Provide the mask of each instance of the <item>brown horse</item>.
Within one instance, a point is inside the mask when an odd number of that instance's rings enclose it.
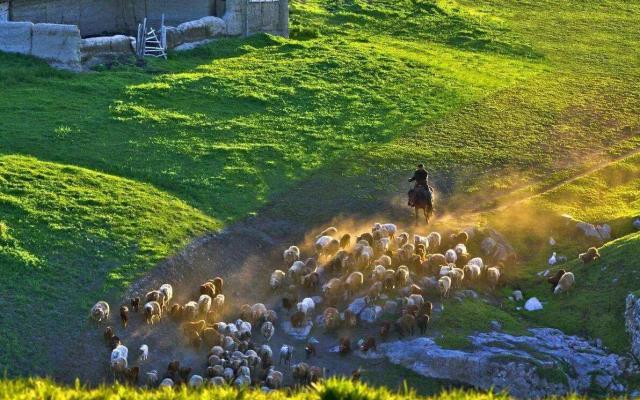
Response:
[[[426,223],[429,224],[429,219],[433,213],[433,202],[434,198],[433,191],[431,187],[427,188],[421,186],[409,190],[409,196],[410,204],[415,208],[415,214],[416,224],[418,224],[418,211],[422,208]]]

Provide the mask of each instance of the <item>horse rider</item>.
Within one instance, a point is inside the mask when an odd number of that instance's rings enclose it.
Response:
[[[413,175],[409,180],[409,182],[413,182],[415,181],[414,189],[416,189],[420,186],[424,187],[428,189],[428,182],[427,184],[428,177],[428,173],[425,169],[423,164],[421,163],[417,165],[417,168]]]

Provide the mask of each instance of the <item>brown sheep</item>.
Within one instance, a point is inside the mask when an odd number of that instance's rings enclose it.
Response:
[[[195,332],[201,335],[206,326],[206,322],[203,320],[198,320],[200,321],[190,322],[186,322],[182,324],[182,328],[185,335],[189,335],[190,332]]]
[[[403,309],[403,315],[407,314],[412,315],[415,317],[418,314],[419,310],[419,306],[415,304],[409,304],[411,305],[407,305],[406,308]]]
[[[346,233],[342,235],[339,242],[340,248],[344,249],[348,247],[350,245],[351,239],[351,235],[348,233]]]
[[[356,243],[362,241],[360,240],[364,240],[368,242],[369,246],[373,246],[374,240],[374,238],[372,234],[367,232],[368,233],[364,233],[356,238]]]
[[[468,233],[464,231],[461,231],[454,235],[453,236],[452,241],[454,245],[457,244],[467,244],[469,237]]]
[[[341,337],[339,341],[339,352],[341,355],[345,355],[349,353],[351,350],[351,341],[349,337]]]
[[[302,279],[302,286],[308,289],[313,289],[317,288],[320,282],[320,278],[318,273],[316,272],[311,272],[310,274],[306,275],[304,275]]]
[[[133,311],[137,313],[139,311],[140,297],[130,298],[130,304]]]
[[[149,292],[145,295],[146,303],[154,301],[160,303],[163,296],[161,292],[157,290],[154,290]]]
[[[369,289],[365,298],[368,304],[375,302],[380,296],[382,293],[383,286],[382,282],[375,282]]]
[[[215,310],[211,309],[213,310],[208,311],[205,317],[205,322],[206,320],[207,324],[211,324],[211,325],[217,322],[220,318],[219,313]]]
[[[131,385],[136,385],[138,381],[140,369],[138,366],[135,366],[130,368],[126,368],[124,372],[125,383]]]
[[[440,270],[440,267],[448,264],[444,255],[439,253],[435,253],[437,254],[432,254],[428,256],[428,258],[429,272],[433,273]]]
[[[391,326],[390,322],[386,321],[383,321],[380,330],[380,335],[382,339],[387,338],[390,332]]]
[[[219,277],[215,277],[212,282],[215,288],[216,295],[217,294],[222,294],[223,292],[224,281],[223,278]]]
[[[292,367],[292,374],[294,381],[304,384],[308,383],[309,377],[309,365],[303,362],[300,362]]]
[[[415,320],[416,324],[419,329],[421,335],[424,335],[426,331],[428,325],[430,321],[430,316],[426,314],[422,314],[417,316]]]
[[[182,319],[183,318],[183,314],[184,308],[182,305],[178,304],[173,304],[169,312],[172,319],[178,321]]]
[[[245,321],[250,321],[252,318],[252,310],[251,305],[247,304],[243,304],[240,309],[240,319],[244,320]]]
[[[212,298],[214,298],[216,294],[216,291],[215,287],[212,282],[208,281],[203,284],[199,287],[199,291],[200,295],[207,295],[211,297]]]
[[[307,360],[308,359],[313,355],[313,356],[317,355],[316,350],[316,349],[313,343],[307,343],[305,346],[305,350]]]
[[[115,335],[111,337],[110,342],[110,346],[112,350],[122,344],[122,343],[119,337]]]
[[[420,312],[421,314],[425,314],[431,317],[433,308],[433,304],[431,302],[427,301],[421,306]]]
[[[600,255],[598,249],[594,247],[590,247],[587,251],[587,252],[579,254],[579,259],[585,264],[587,264],[593,261],[600,259]]]
[[[337,329],[340,323],[340,315],[338,309],[331,307],[329,307],[324,310],[323,314],[325,326],[327,331],[331,331]]]
[[[103,337],[106,343],[110,344],[111,343],[111,339],[115,336],[113,329],[111,326],[107,326],[104,331],[103,333]]]
[[[423,295],[423,291],[421,287],[415,284],[410,285],[409,294],[416,294]]]
[[[548,278],[547,277],[547,281],[551,286],[551,291],[553,291],[563,274],[564,275],[566,271],[563,269],[559,269],[556,273]]]
[[[376,342],[374,337],[370,336],[363,341],[363,342],[361,346],[361,351],[366,353],[367,352],[371,349],[372,349],[377,352]]]
[[[121,305],[120,310],[120,316],[123,327],[126,328],[128,323],[129,315],[129,310],[127,306],[125,305]]]
[[[350,310],[348,309],[344,311],[344,323],[346,327],[351,329],[357,327],[357,315]]]
[[[206,346],[210,348],[214,346],[218,346],[222,345],[223,336],[213,328],[205,328],[202,333],[202,339]]]
[[[306,317],[305,313],[301,311],[296,311],[291,315],[290,320],[292,326],[295,327],[301,327],[305,321],[305,317]]]
[[[400,336],[400,337],[404,337],[407,333],[410,336],[414,334],[415,329],[416,325],[416,320],[414,316],[409,314],[405,314],[396,321],[396,328]]]
[[[324,378],[324,368],[314,366],[309,367],[308,382],[310,384],[319,382],[320,380]]]

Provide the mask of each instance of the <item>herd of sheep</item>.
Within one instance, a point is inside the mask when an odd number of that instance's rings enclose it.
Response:
[[[278,300],[270,308],[262,303],[242,305],[236,313],[237,319],[225,323],[222,318],[225,307],[224,281],[220,276],[203,283],[192,300],[185,304],[171,303],[174,296],[172,285],[165,284],[120,307],[121,325],[126,328],[131,313],[141,314],[148,325],[156,324],[167,318],[177,321],[186,342],[198,349],[203,347],[207,350],[206,370],[194,371],[176,361],[169,363],[165,371],[150,370],[141,378],[139,366],[130,366],[127,348],[110,325],[104,329],[104,337],[111,350],[110,365],[115,379],[132,384],[142,383],[148,387],[183,385],[198,387],[205,384],[245,386],[256,385],[267,391],[283,387],[286,371],[294,384],[309,384],[323,378],[326,372],[323,368],[302,362],[292,365],[293,345],[281,345],[276,364],[269,342],[274,334],[279,317],[274,308],[287,317],[281,324],[294,330],[303,328],[311,321],[319,321],[327,333],[348,330],[363,324],[362,309],[354,309],[352,305],[356,299],[366,306],[385,310],[385,317],[366,321],[377,326],[376,333],[356,340],[344,335],[337,338],[337,352],[345,355],[356,349],[363,352],[376,348],[376,336],[384,340],[396,332],[399,337],[426,333],[431,321],[433,305],[424,297],[445,299],[459,288],[481,285],[494,289],[502,282],[506,259],[493,243],[482,240],[472,231],[449,232],[444,234],[432,232],[424,236],[399,232],[396,225],[375,223],[371,230],[354,237],[331,226],[316,236],[307,258],[297,246],[291,246],[283,252],[282,267],[272,271],[267,283]],[[573,273],[561,270],[549,279],[555,293],[566,292],[575,284]],[[92,319],[105,324],[109,320],[110,308],[106,302],[100,300],[91,310]],[[471,256],[467,247],[477,243],[486,257]],[[146,361],[149,351],[147,344],[139,348],[138,361]],[[314,343],[310,341],[303,347],[308,358],[316,353]],[[586,262],[600,256],[591,249],[581,257]],[[359,370],[355,370],[352,377],[359,378]]]

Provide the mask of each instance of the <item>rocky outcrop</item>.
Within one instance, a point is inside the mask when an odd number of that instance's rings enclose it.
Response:
[[[619,379],[626,367],[627,360],[619,356],[611,354],[581,338],[567,335],[556,329],[542,328],[530,330],[532,336],[514,336],[499,332],[480,333],[469,337],[472,344],[469,350],[454,350],[441,348],[432,339],[423,337],[408,341],[400,341],[378,344],[378,354],[385,356],[393,363],[404,366],[426,377],[456,381],[483,389],[507,390],[513,396],[525,398],[540,397],[576,392],[583,393],[594,386],[609,392],[621,392],[626,389]]]
[[[629,293],[626,298],[625,321],[626,332],[630,335],[631,343],[631,351],[635,357],[640,358],[640,297],[633,293]]]

